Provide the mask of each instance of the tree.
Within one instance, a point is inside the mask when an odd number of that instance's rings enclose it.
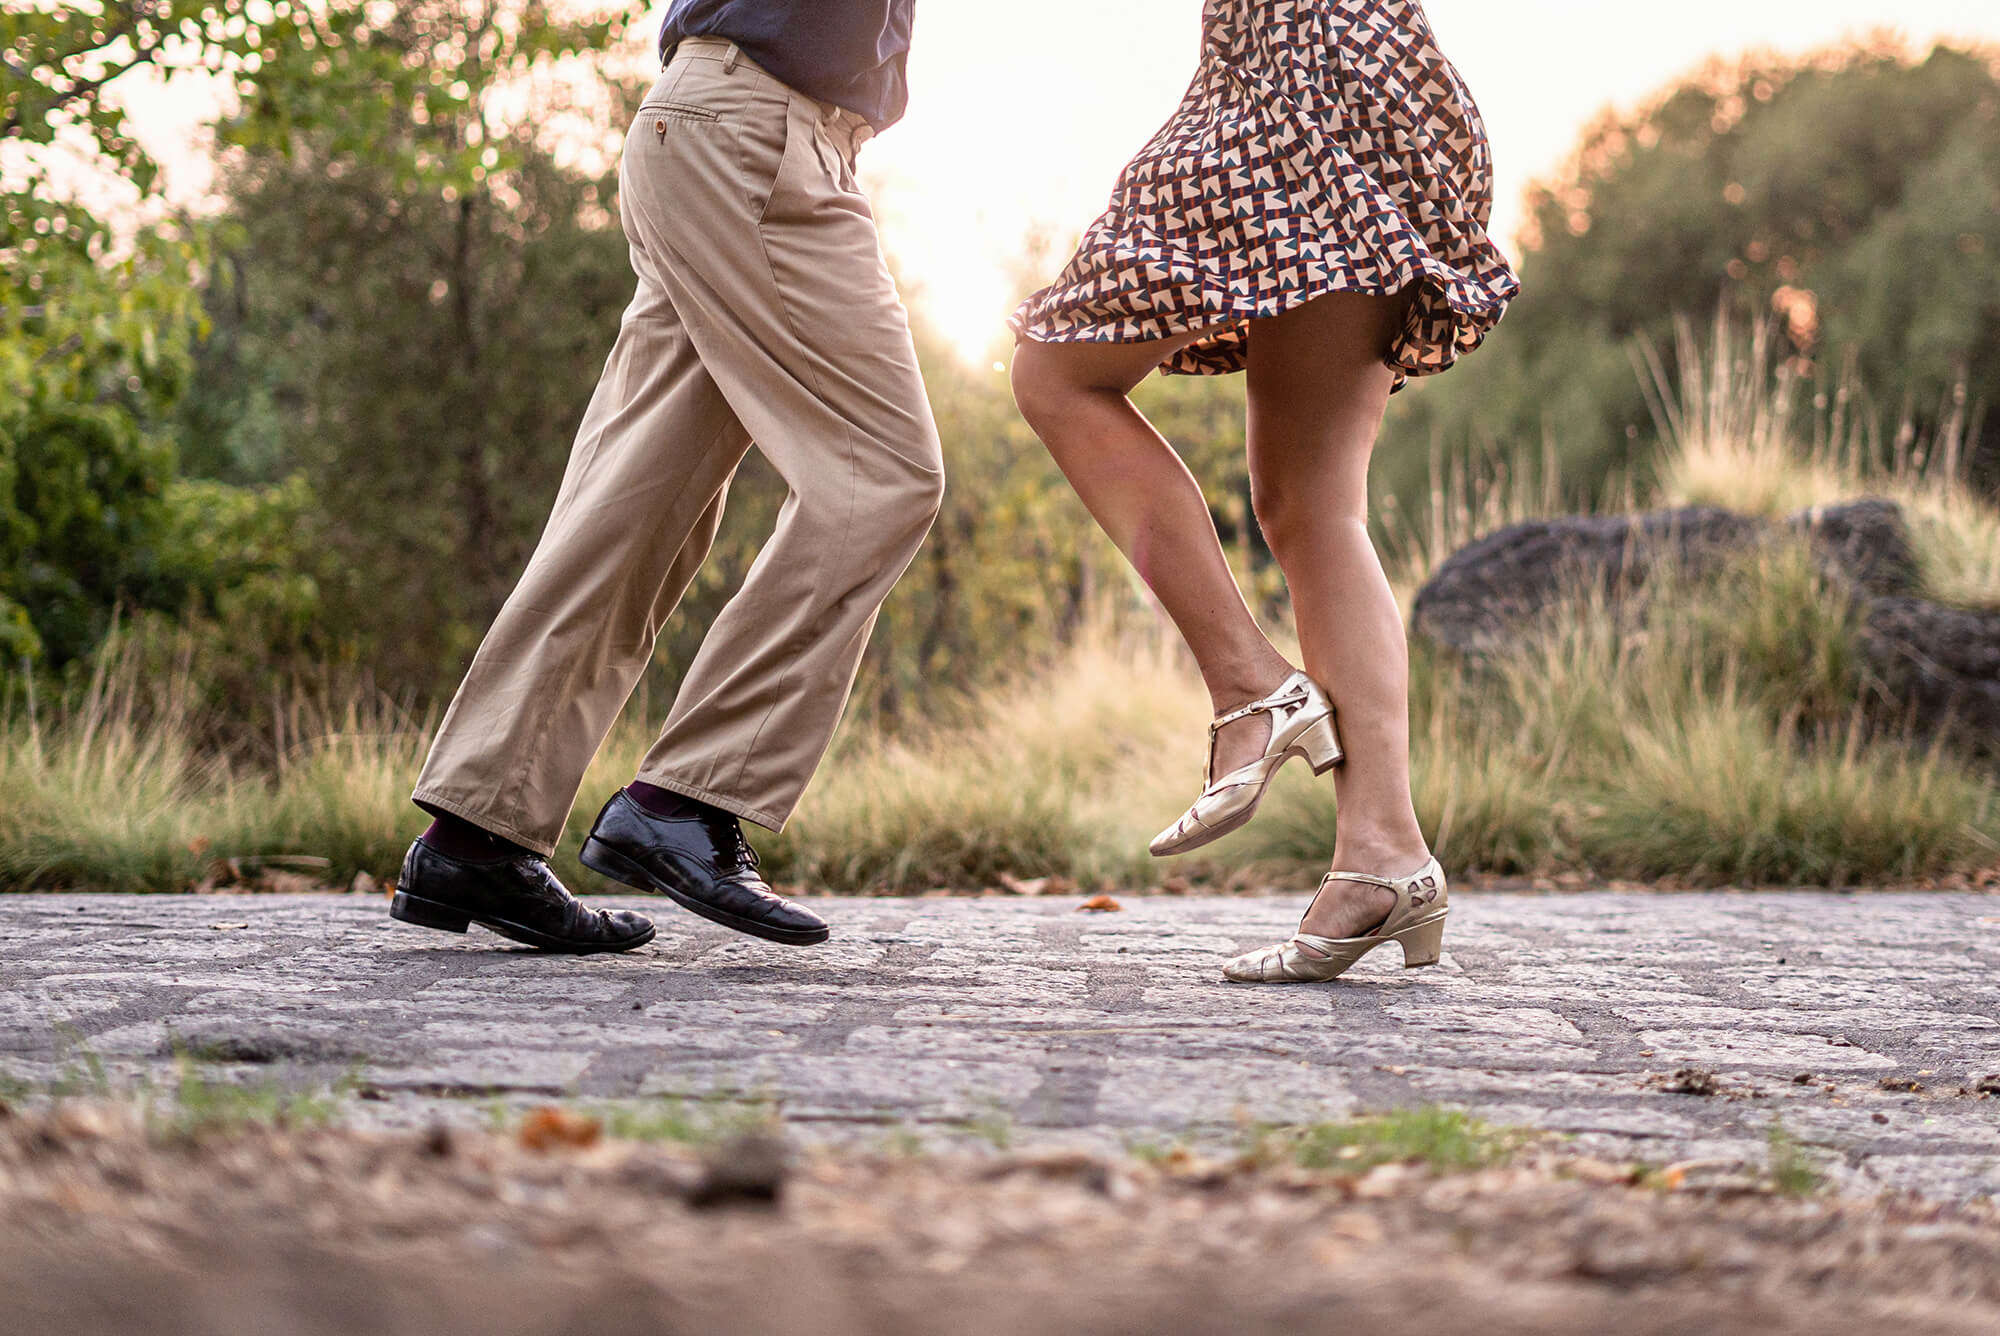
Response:
[[[323,161],[373,160],[395,190],[460,201],[460,228],[469,235],[473,193],[509,161],[481,110],[496,86],[562,54],[604,47],[623,22],[558,20],[541,1],[372,5],[360,0],[87,0],[79,4],[19,5],[0,11],[0,138],[15,169],[0,204],[0,579],[0,654],[59,661],[82,651],[119,601],[144,605],[189,594],[161,571],[235,568],[229,562],[190,565],[156,546],[179,529],[168,507],[175,464],[169,436],[203,327],[195,282],[208,237],[185,219],[140,219],[121,228],[65,194],[52,168],[57,149],[95,159],[100,177],[121,179],[142,199],[159,175],[112,93],[118,80],[145,67],[171,79],[199,72],[231,81],[242,108],[221,126],[221,142],[280,159],[311,142]]]
[[[1634,340],[1648,340],[1671,363],[1676,319],[1708,320],[1723,305],[1748,318],[1776,320],[1797,371],[1830,378],[1850,355],[1881,410],[1933,432],[1953,411],[1957,386],[1965,386],[1969,417],[2000,402],[2000,71],[1992,54],[1941,46],[1916,62],[1893,50],[1849,49],[1807,58],[1711,67],[1630,117],[1608,116],[1588,130],[1564,175],[1532,193],[1521,297],[1483,350],[1438,382],[1399,397],[1385,449],[1390,483],[1406,494],[1422,484],[1431,445],[1490,447],[1532,456],[1549,436],[1568,478],[1587,488],[1622,466],[1642,467],[1655,432],[1630,356]],[[2000,440],[1990,441],[1982,467],[1989,482],[2000,483]]]

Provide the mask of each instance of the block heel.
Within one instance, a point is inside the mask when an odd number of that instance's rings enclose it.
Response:
[[[389,911],[392,918],[420,926],[451,932],[466,933],[472,919],[465,912],[399,891],[393,898]]]
[[[1296,743],[1310,765],[1315,776],[1322,775],[1343,761],[1344,753],[1338,739],[1335,724],[1335,716],[1330,713],[1314,723],[1301,734]]]
[[[1445,916],[1441,913],[1436,919],[1403,930],[1395,935],[1395,940],[1402,946],[1405,969],[1411,969],[1436,965],[1440,958]]]

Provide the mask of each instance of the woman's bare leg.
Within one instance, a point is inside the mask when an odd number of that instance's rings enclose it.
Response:
[[[1248,371],[1248,449],[1253,501],[1263,534],[1286,576],[1307,672],[1327,691],[1337,710],[1337,727],[1347,760],[1335,773],[1339,817],[1333,867],[1395,877],[1420,868],[1429,851],[1412,804],[1409,773],[1408,654],[1401,616],[1367,529],[1367,471],[1394,376],[1383,360],[1406,309],[1405,299],[1333,293],[1251,326]],[[1358,883],[1336,881],[1309,908],[1302,930],[1331,938],[1358,935],[1375,926],[1395,905],[1391,891]]]
[[[1157,596],[1193,652],[1218,714],[1271,692],[1292,670],[1258,627],[1228,566],[1202,491],[1179,457],[1130,401],[1128,392],[1193,335],[1173,339],[1135,344],[1059,344],[1024,341],[1017,347],[1012,376],[1018,405],[1090,511]],[[1260,755],[1268,736],[1268,720],[1255,716],[1226,728],[1217,741],[1217,774]]]

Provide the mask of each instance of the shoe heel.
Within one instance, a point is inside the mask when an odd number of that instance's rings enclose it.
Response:
[[[650,879],[642,869],[618,852],[592,836],[586,838],[579,855],[579,861],[587,868],[602,875],[630,886],[649,891],[654,889]]]
[[[1344,760],[1344,754],[1338,739],[1333,715],[1329,714],[1306,729],[1299,737],[1295,745],[1302,751],[1317,777]]]
[[[469,929],[470,917],[462,912],[441,904],[398,892],[392,900],[389,912],[392,918],[420,926],[451,932],[464,933]]]
[[[1441,916],[1435,920],[1407,929],[1394,935],[1403,949],[1405,969],[1411,969],[1436,965],[1440,959],[1445,919]]]

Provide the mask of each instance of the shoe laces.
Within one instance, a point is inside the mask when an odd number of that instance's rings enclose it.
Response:
[[[528,872],[530,878],[541,885],[543,889],[551,891],[563,898],[570,898],[568,890],[556,875],[547,861],[538,857],[527,859],[532,865]]]
[[[728,821],[728,840],[725,847],[736,869],[755,872],[760,869],[759,856],[748,840],[739,821],[732,819]]]

